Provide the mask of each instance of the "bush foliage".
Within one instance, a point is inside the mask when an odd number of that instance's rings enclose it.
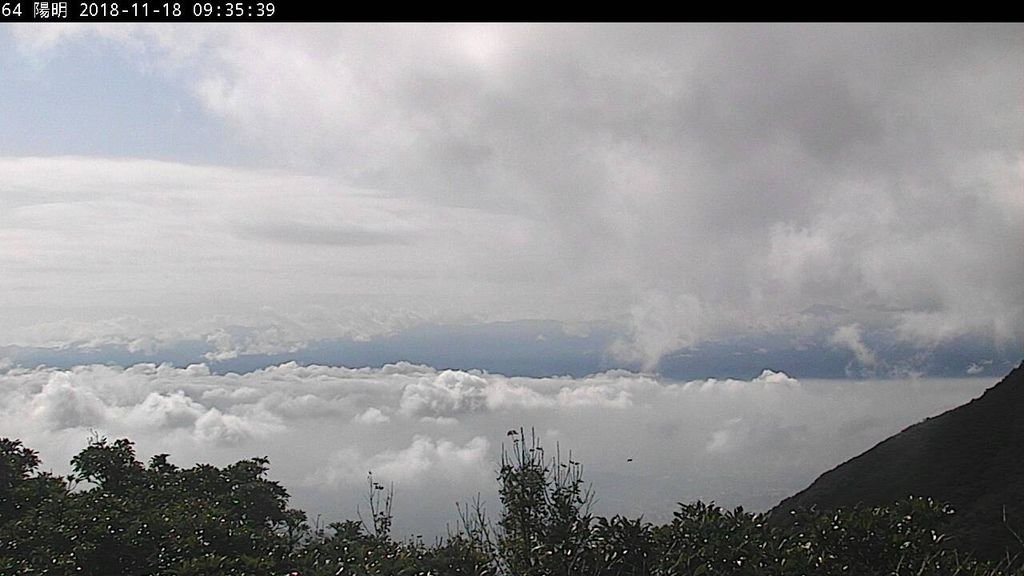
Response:
[[[158,455],[145,465],[137,460],[131,441],[94,438],[72,461],[73,472],[64,478],[39,471],[39,456],[17,440],[0,439],[0,574],[106,575],[273,575],[299,571],[305,576],[372,575],[673,576],[1006,575],[1021,576],[1024,572],[1011,557],[997,564],[979,562],[951,546],[942,529],[953,510],[925,498],[910,498],[888,506],[828,511],[800,510],[772,522],[764,515],[698,502],[679,505],[671,522],[658,526],[639,518],[595,516],[590,509],[594,498],[583,477],[581,464],[558,453],[549,459],[536,437],[510,431],[511,447],[504,451],[497,477],[502,508],[496,521],[489,520],[479,500],[459,507],[460,529],[430,546],[419,540],[400,541],[391,536],[391,489],[369,478],[370,521],[352,520],[311,527],[304,513],[288,507],[288,491],[269,478],[266,458],[245,459],[222,469],[205,464],[183,469],[169,463],[167,455]]]

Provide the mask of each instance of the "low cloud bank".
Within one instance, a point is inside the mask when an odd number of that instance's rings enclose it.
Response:
[[[61,474],[92,433],[135,439],[141,457],[167,452],[182,466],[201,460],[220,465],[260,454],[271,457],[271,474],[291,491],[294,504],[328,520],[354,518],[363,502],[367,474],[396,486],[396,529],[408,534],[439,534],[456,519],[454,504],[481,493],[491,509],[497,510],[494,476],[507,430],[534,427],[546,446],[574,452],[597,491],[599,512],[642,514],[653,520],[667,520],[675,502],[698,498],[762,509],[807,484],[818,474],[918,420],[964,402],[992,384],[988,379],[931,379],[868,381],[801,381],[770,369],[751,379],[679,381],[619,370],[582,377],[526,378],[471,371],[440,370],[407,362],[360,369],[287,363],[244,374],[215,374],[203,363],[183,368],[145,363],[127,367],[88,365],[65,369],[0,366],[0,435],[20,438],[42,453],[45,467]]]

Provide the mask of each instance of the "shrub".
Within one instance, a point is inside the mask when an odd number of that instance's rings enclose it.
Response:
[[[461,530],[428,546],[421,541],[397,542],[391,535],[393,489],[368,478],[369,521],[349,520],[310,528],[303,512],[287,508],[288,491],[266,477],[270,465],[264,457],[244,460],[223,468],[201,464],[184,470],[169,463],[166,454],[155,457],[145,466],[137,461],[131,441],[94,438],[73,461],[74,473],[66,478],[40,473],[38,455],[15,440],[0,439],[0,574],[232,576],[278,574],[298,569],[305,576],[413,576],[443,575],[460,576],[840,576],[1024,576],[1024,570],[1007,562],[997,565],[978,562],[953,548],[942,532],[953,510],[926,498],[909,498],[887,506],[828,511],[796,510],[783,525],[769,525],[764,515],[697,502],[679,505],[670,523],[657,526],[638,518],[593,516],[593,497],[579,463],[559,453],[549,460],[534,433],[528,439],[521,430],[512,432],[511,448],[503,451],[497,478],[502,509],[496,524],[489,522],[479,498],[472,506],[460,507]]]

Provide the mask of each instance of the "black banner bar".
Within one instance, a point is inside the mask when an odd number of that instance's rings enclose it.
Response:
[[[290,2],[276,2],[272,0],[220,1],[178,0],[169,1],[159,0],[144,1],[140,0],[0,0],[0,22],[292,22],[318,20],[323,18],[323,14],[310,14],[308,3],[305,9],[301,9],[302,3]]]

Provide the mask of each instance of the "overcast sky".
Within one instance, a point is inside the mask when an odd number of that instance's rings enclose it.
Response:
[[[292,424],[303,406],[318,418],[332,412],[294,390],[297,413],[288,416],[202,396],[196,374],[186,371],[125,398],[100,381],[138,363],[196,365],[230,397],[234,371],[259,390],[260,369],[288,362],[357,367],[408,361],[466,377],[470,369],[491,378],[571,376],[567,390],[617,368],[646,374],[645,402],[707,377],[755,383],[765,368],[794,379],[839,378],[832,386],[870,380],[874,395],[934,376],[999,378],[1024,354],[1024,31],[1021,25],[121,25],[9,25],[0,29],[0,370],[6,370],[34,424],[7,424],[1,433],[36,437],[62,457],[94,429],[145,410],[160,412],[191,440],[236,441],[232,457],[260,443],[237,443],[277,430],[290,442],[312,427]],[[434,413],[405,403],[409,388],[435,382],[433,373],[411,377],[365,375],[391,391],[391,404],[349,400],[338,433],[360,425],[407,432],[404,422],[433,417],[418,434],[355,435],[391,444],[353,444],[310,472],[313,455],[290,479],[338,481],[360,466],[419,451],[490,467],[505,425],[532,425],[509,417],[497,424],[476,408]],[[791,438],[787,418],[811,431],[817,418],[775,405],[760,424],[725,402],[714,426],[693,428],[692,445],[719,451],[737,435]],[[871,430],[883,435],[978,392],[981,381],[904,399]],[[734,499],[761,503],[797,486],[832,457]],[[523,409],[556,410],[561,395],[540,402],[485,405],[546,424],[553,417]],[[77,386],[91,391],[61,409],[49,404]],[[665,468],[645,472],[653,494],[662,494]],[[753,485],[757,467],[737,473],[738,494]],[[593,444],[569,434],[561,439],[597,454]],[[609,412],[633,406],[611,391]],[[582,412],[566,426],[587,435]],[[827,455],[837,445],[826,442],[808,450]]]

